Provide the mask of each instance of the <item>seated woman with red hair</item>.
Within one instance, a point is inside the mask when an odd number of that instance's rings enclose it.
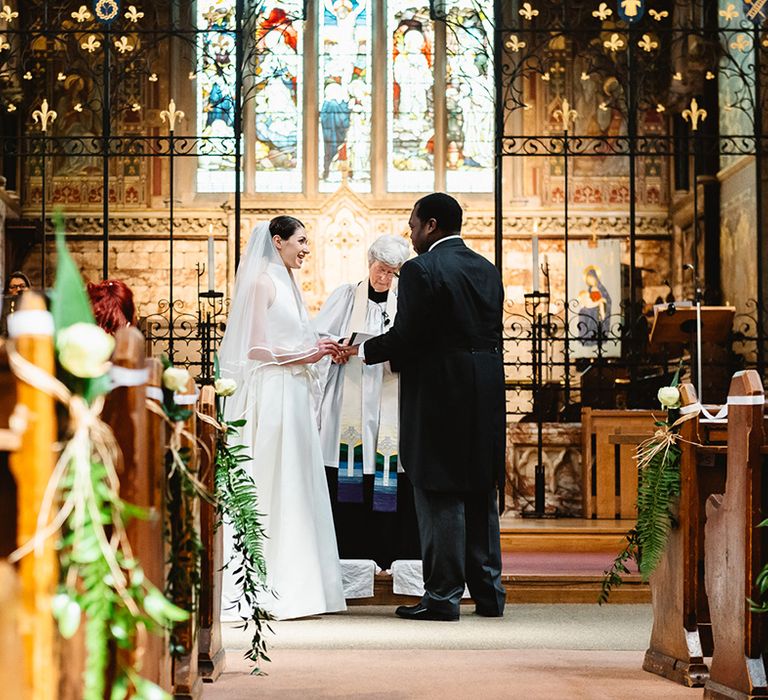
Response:
[[[122,327],[135,324],[135,308],[132,291],[125,283],[119,280],[105,280],[98,283],[88,283],[87,289],[91,302],[96,322],[102,329],[113,335]]]

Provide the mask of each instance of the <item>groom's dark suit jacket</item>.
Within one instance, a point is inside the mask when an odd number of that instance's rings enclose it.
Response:
[[[419,488],[437,491],[482,491],[492,489],[504,470],[505,448],[505,410],[504,377],[501,351],[503,288],[499,272],[491,263],[471,250],[458,238],[440,242],[433,250],[405,263],[400,272],[397,313],[393,326],[387,333],[367,341],[364,346],[365,362],[373,364],[389,360],[400,373],[400,459],[411,481]]]

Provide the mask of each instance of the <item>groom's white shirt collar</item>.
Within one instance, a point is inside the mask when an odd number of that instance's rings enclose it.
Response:
[[[430,246],[427,252],[429,252],[435,248],[436,246],[445,241],[453,239],[461,238],[461,234],[456,234],[447,236],[437,240]]]

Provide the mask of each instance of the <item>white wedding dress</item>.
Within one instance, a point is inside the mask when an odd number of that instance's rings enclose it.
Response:
[[[243,374],[244,384],[232,399],[238,399],[227,410],[227,420],[234,420],[238,414],[247,419],[240,439],[253,459],[249,464],[256,485],[259,511],[266,536],[263,549],[270,592],[259,600],[260,605],[278,620],[346,610],[340,565],[316,416],[313,364],[279,364],[279,359],[273,362],[246,361]],[[271,262],[265,270],[274,285],[274,297],[263,321],[269,329],[269,344],[275,357],[290,357],[294,349],[305,347],[308,316],[295,283],[283,265]],[[224,571],[222,619],[239,619],[237,608],[238,588],[232,571],[237,569],[234,562]],[[225,527],[225,562],[229,560],[232,550],[231,528]]]

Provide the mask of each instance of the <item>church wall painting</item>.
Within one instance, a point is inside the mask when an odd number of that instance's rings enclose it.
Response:
[[[319,25],[319,45],[320,57],[318,90],[320,103],[319,130],[319,188],[320,192],[335,191],[342,179],[342,169],[346,168],[348,183],[352,190],[363,192],[371,191],[371,74],[372,20],[373,8],[368,0],[323,0],[320,10]]]
[[[621,287],[621,242],[617,240],[595,241],[580,241],[570,243],[568,253],[568,297],[571,311],[570,322],[572,337],[578,338],[571,343],[571,356],[575,358],[600,356],[605,357],[619,357],[621,353],[621,342],[615,338],[620,320]]]

